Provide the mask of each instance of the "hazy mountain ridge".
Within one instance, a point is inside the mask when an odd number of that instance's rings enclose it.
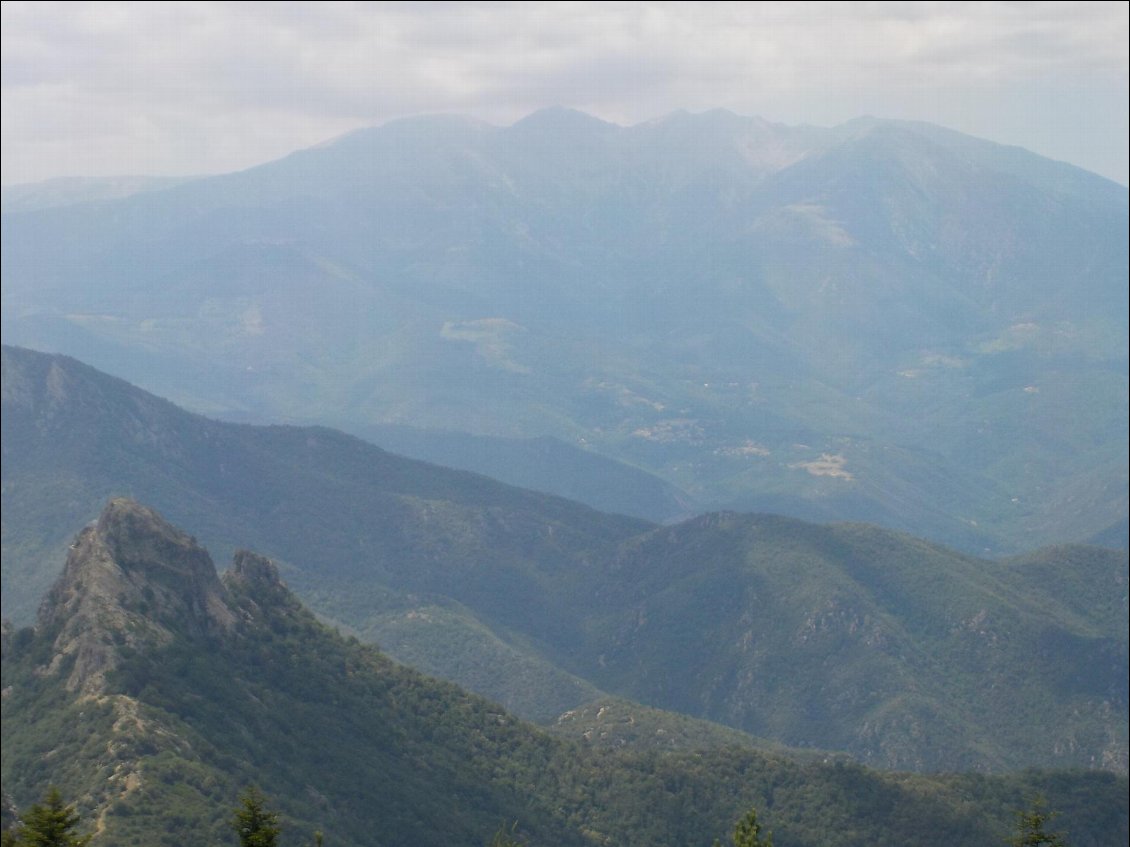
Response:
[[[1037,790],[1047,795],[1080,847],[1109,843],[1127,834],[1126,779],[1108,774],[1029,773],[1013,777],[883,775],[843,762],[824,764],[735,748],[682,754],[600,752],[552,739],[478,698],[395,665],[376,652],[325,629],[287,589],[272,561],[243,550],[220,581],[205,551],[147,507],[119,498],[76,539],[64,573],[43,605],[37,627],[12,633],[4,639],[3,792],[23,806],[52,783],[64,788],[105,845],[175,845],[189,833],[220,842],[239,786],[254,780],[269,793],[292,840],[320,828],[332,844],[396,843],[478,845],[503,821],[519,820],[521,833],[536,844],[705,844],[754,804],[783,847],[848,846],[859,842],[980,845],[1009,830],[1009,810]],[[103,672],[77,692],[68,683],[83,664],[73,644],[95,641],[105,650]],[[170,577],[190,579],[197,588],[173,596],[164,590]],[[74,616],[65,610],[92,608],[99,614]],[[138,639],[139,627],[161,636]],[[135,592],[114,593],[127,582]]]
[[[4,212],[22,212],[77,204],[121,199],[135,194],[166,189],[190,181],[194,177],[171,177],[133,176],[98,178],[64,177],[39,182],[8,185],[3,186],[0,202]]]
[[[397,457],[338,432],[290,427],[259,428],[208,421],[71,360],[4,347],[3,611],[21,622],[27,622],[65,555],[69,534],[63,527],[83,524],[95,516],[106,497],[141,493],[181,523],[194,523],[208,547],[228,553],[245,543],[270,552],[286,566],[291,580],[322,600],[322,608],[363,634],[397,644],[396,631],[429,623],[427,640],[404,646],[406,657],[446,676],[481,682],[491,665],[511,676],[490,674],[500,685],[484,689],[501,702],[534,706],[524,713],[550,719],[569,706],[598,697],[600,691],[541,661],[524,636],[517,651],[506,629],[510,616],[549,627],[555,619],[537,588],[536,567],[555,566],[587,549],[633,535],[648,523],[601,514],[578,504],[501,485],[485,478]],[[480,661],[469,665],[438,636],[445,626],[453,627],[452,639],[463,649],[474,643]],[[480,623],[470,607],[498,608],[503,611]],[[444,618],[428,611],[437,604],[450,607]],[[285,563],[303,561],[302,572]]]
[[[685,517],[694,512],[694,503],[689,496],[654,476],[553,438],[511,439],[470,435],[453,431],[421,430],[390,425],[375,425],[355,428],[355,434],[394,453],[449,467],[473,471],[511,485],[552,494],[587,504],[599,510],[659,522]]]
[[[84,524],[107,495],[140,492],[178,520],[195,519],[202,538],[215,549],[234,548],[240,536],[279,560],[288,580],[313,608],[429,671],[455,679],[542,721],[608,693],[715,720],[794,745],[846,750],[864,761],[900,768],[999,769],[1054,762],[1126,772],[1126,553],[1083,547],[1052,548],[1002,563],[981,560],[871,526],[819,526],[767,515],[711,514],[667,528],[598,513],[576,504],[394,456],[330,430],[244,426],[207,421],[63,357],[4,349],[4,608],[27,616],[36,590],[53,577],[65,539],[56,540],[61,523]]]
[[[927,125],[866,119],[831,129],[792,128],[722,112],[683,114],[625,129],[565,110],[550,110],[505,128],[445,116],[395,121],[250,170],[121,200],[95,215],[78,207],[4,216],[4,339],[74,354],[198,410],[246,419],[331,424],[363,435],[376,422],[508,436],[553,436],[661,475],[702,505],[786,510],[799,516],[874,521],[981,552],[1089,538],[1126,520],[1126,189],[1059,163]]]

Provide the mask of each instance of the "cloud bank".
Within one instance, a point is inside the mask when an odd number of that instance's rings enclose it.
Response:
[[[681,108],[695,111],[718,107],[788,123],[834,124],[862,114],[927,120],[1066,160],[1127,182],[1127,3],[318,3],[3,3],[3,181],[8,184],[65,175],[210,173],[247,167],[356,128],[422,112],[458,112],[505,124],[547,105],[567,105],[619,123],[635,123]]]

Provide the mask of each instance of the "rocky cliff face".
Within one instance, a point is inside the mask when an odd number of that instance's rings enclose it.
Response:
[[[67,689],[96,694],[104,688],[106,673],[115,667],[117,647],[166,644],[175,634],[199,639],[230,631],[237,619],[226,603],[225,592],[207,552],[192,538],[172,526],[152,510],[127,499],[113,499],[95,523],[80,532],[71,547],[64,571],[40,607],[38,626],[41,631],[54,633],[55,657],[50,668],[58,673],[71,658]]]
[[[251,622],[261,615],[265,607],[278,611],[283,609],[294,611],[301,608],[301,604],[281,580],[277,567],[273,561],[256,553],[242,549],[235,552],[231,568],[223,574],[222,583],[229,595],[231,606],[243,621]]]

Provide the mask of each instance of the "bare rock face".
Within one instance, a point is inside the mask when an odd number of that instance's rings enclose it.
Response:
[[[225,600],[225,592],[207,552],[192,538],[169,524],[154,511],[128,499],[112,499],[96,522],[82,531],[72,545],[64,571],[40,607],[38,629],[57,633],[51,671],[60,672],[68,659],[73,657],[66,687],[95,695],[104,689],[106,674],[115,667],[118,647],[158,646],[171,640],[174,634],[198,639],[221,635],[233,628],[236,619]]]
[[[256,553],[243,549],[235,551],[231,568],[223,574],[222,581],[233,600],[232,604],[243,620],[250,621],[257,617],[265,607],[299,609],[301,605],[281,580],[277,567],[273,561]]]
[[[240,549],[235,552],[231,569],[225,576],[225,582],[232,584],[239,583],[267,588],[281,588],[282,584],[277,567],[270,559],[245,549]]]

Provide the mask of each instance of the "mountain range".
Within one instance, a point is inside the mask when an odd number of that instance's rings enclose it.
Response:
[[[1127,545],[1127,190],[1085,171],[926,124],[862,118],[834,128],[789,127],[718,111],[622,127],[556,108],[503,128],[452,116],[419,117],[367,129],[244,172],[181,182],[8,190],[2,225],[2,324],[4,341],[77,356],[198,412],[246,422],[331,425],[372,440],[383,426],[414,427],[419,457],[446,461],[474,452],[466,467],[605,507],[593,478],[562,487],[568,462],[527,463],[531,437],[616,460],[657,498],[632,513],[656,521],[719,510],[772,511],[810,520],[857,520],[905,531],[978,555],[1024,552],[1042,544],[1087,541]],[[503,439],[452,452],[452,439]]]
[[[1015,811],[1045,796],[1076,847],[1127,843],[1130,728],[1130,414],[1130,205],[1126,188],[1064,164],[926,124],[863,118],[833,128],[790,127],[716,110],[619,127],[568,109],[547,109],[507,127],[436,114],[365,129],[242,172],[208,177],[71,180],[4,188],[0,226],[2,649],[2,823],[57,785],[102,846],[225,842],[239,791],[257,783],[281,812],[288,844],[323,829],[328,844],[480,845],[505,829],[528,845],[708,845],[752,807],[780,845],[981,845],[1006,840]],[[217,575],[209,550],[233,564]]]
[[[227,827],[239,788],[256,782],[282,815],[285,843],[303,843],[316,828],[331,845],[482,845],[494,831],[510,827],[525,843],[562,845],[706,845],[754,805],[781,847],[846,847],[859,844],[984,845],[1009,833],[1011,812],[1039,791],[1055,806],[1078,847],[1118,843],[1127,837],[1127,779],[1107,773],[1030,772],[1013,777],[888,775],[842,761],[821,762],[733,747],[686,752],[608,751],[554,738],[481,699],[420,675],[321,625],[285,586],[273,561],[240,549],[222,578],[196,540],[137,502],[114,498],[69,546],[65,568],[42,602],[34,628],[4,629],[2,775],[5,804],[27,805],[53,783],[73,799],[86,829],[105,847],[229,843]]]
[[[3,613],[26,625],[66,555],[72,528],[94,519],[109,496],[143,497],[225,556],[246,545],[274,558],[289,584],[315,612],[420,669],[459,682],[531,720],[615,736],[623,727],[592,724],[590,703],[616,697],[721,723],[779,744],[845,752],[866,764],[907,770],[1008,770],[1031,765],[1127,771],[1127,552],[1081,546],[1057,546],[1006,560],[977,559],[909,536],[861,524],[817,525],[775,515],[713,513],[666,526],[596,511],[580,504],[402,457],[329,429],[223,423],[203,418],[68,358],[6,347],[3,351]]]

